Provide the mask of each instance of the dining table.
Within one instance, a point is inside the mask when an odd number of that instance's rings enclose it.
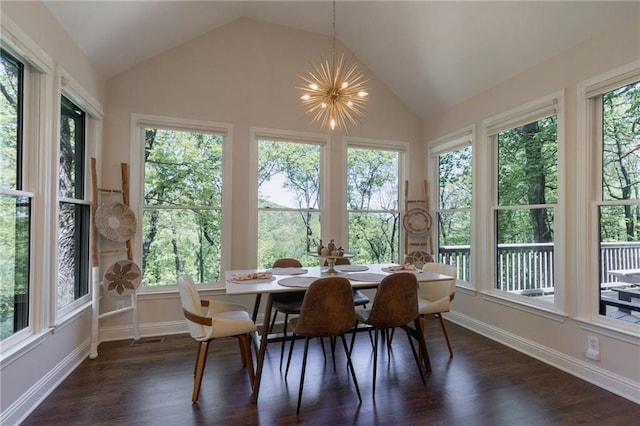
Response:
[[[265,355],[268,344],[285,340],[291,340],[295,337],[275,333],[269,334],[269,325],[272,309],[272,295],[278,293],[303,292],[316,279],[334,276],[341,276],[349,280],[353,288],[362,289],[369,289],[376,288],[384,277],[390,274],[398,272],[407,272],[414,273],[419,284],[424,283],[452,280],[451,276],[419,270],[400,269],[398,264],[380,264],[358,265],[336,265],[333,271],[327,273],[327,268],[319,266],[295,268],[252,269],[234,270],[225,271],[225,284],[226,294],[232,296],[254,294],[258,296],[267,295],[264,313],[263,323],[256,338],[256,343],[259,347],[258,351],[255,375],[251,400],[253,404],[257,403],[259,393]],[[424,339],[418,339],[423,342],[420,348],[427,371],[432,371]],[[423,333],[423,330],[414,330],[414,333]]]

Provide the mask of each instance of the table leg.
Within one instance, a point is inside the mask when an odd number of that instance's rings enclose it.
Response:
[[[261,293],[257,293],[259,294],[256,294],[256,298],[255,300],[254,307],[252,315],[252,319],[254,323],[255,323],[259,309],[262,294]]]
[[[260,347],[258,355],[256,370],[251,401],[253,404],[257,404],[257,401],[259,392],[264,360],[268,338],[269,329],[272,306],[272,297],[271,293],[268,293],[264,314],[264,317],[262,329],[260,333]]]

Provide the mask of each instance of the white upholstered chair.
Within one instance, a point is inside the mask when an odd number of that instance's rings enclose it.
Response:
[[[250,382],[253,387],[254,375],[250,333],[257,331],[256,326],[243,306],[238,304],[208,300],[201,300],[192,278],[188,275],[182,273],[177,280],[183,310],[191,336],[199,343],[194,373],[194,385],[191,402],[196,403],[198,399],[204,370],[207,358],[209,344],[214,339],[226,337],[238,337],[243,364],[247,369]]]
[[[457,268],[450,265],[430,262],[423,265],[423,271],[426,271],[450,276],[454,279],[440,282],[424,282],[419,284],[418,295],[418,308],[423,331],[424,329],[425,315],[433,314],[439,319],[441,326],[448,348],[451,357],[454,357],[442,313],[450,311],[455,294],[455,288],[457,277]]]

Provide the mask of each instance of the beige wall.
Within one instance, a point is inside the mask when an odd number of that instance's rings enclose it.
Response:
[[[496,303],[480,293],[458,291],[454,306],[456,312],[451,318],[476,330],[590,380],[603,382],[614,391],[636,394],[636,401],[640,401],[640,340],[629,335],[620,336],[597,327],[588,329],[577,319],[579,294],[584,292],[585,283],[577,281],[578,268],[585,268],[585,262],[578,254],[585,253],[577,244],[579,230],[576,226],[579,217],[577,193],[579,186],[576,180],[577,169],[588,165],[578,164],[578,151],[584,148],[576,138],[577,83],[640,59],[640,20],[637,18],[591,41],[578,46],[527,71],[516,77],[465,102],[426,122],[423,127],[425,143],[471,125],[476,125],[478,139],[483,120],[554,92],[565,91],[565,130],[566,158],[563,164],[566,174],[565,222],[559,224],[565,232],[566,242],[564,277],[556,278],[564,281],[566,317],[559,321]],[[482,290],[492,279],[485,266],[489,263],[488,251],[479,249],[489,238],[480,222],[474,234],[477,248],[474,252],[477,267],[473,272],[475,289]],[[587,360],[584,356],[588,334],[600,337],[602,359],[598,362]],[[491,164],[476,163],[478,176],[492,176]],[[486,141],[478,140],[473,153],[485,151]],[[480,199],[479,203],[486,208],[491,207]],[[474,192],[484,190],[474,186]]]

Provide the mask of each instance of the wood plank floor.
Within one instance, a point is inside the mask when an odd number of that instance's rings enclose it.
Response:
[[[426,332],[433,370],[426,378],[427,385],[423,387],[403,331],[396,331],[389,363],[386,350],[379,359],[376,399],[372,398],[372,348],[366,333],[358,333],[353,358],[363,400],[360,406],[346,367],[343,350],[336,350],[338,369],[334,372],[330,357],[325,361],[318,343],[311,343],[300,416],[295,416],[303,345],[298,342],[288,380],[279,369],[279,343],[268,348],[258,405],[249,402],[251,390],[246,373],[241,366],[236,339],[212,342],[198,405],[190,404],[196,348],[194,341],[186,335],[151,339],[132,345],[130,341],[108,342],[100,345],[98,359],[85,361],[25,421],[23,425],[336,425],[623,425],[639,424],[640,406],[504,346],[450,323],[448,327],[454,350],[454,358],[450,359],[436,319],[428,319]]]

